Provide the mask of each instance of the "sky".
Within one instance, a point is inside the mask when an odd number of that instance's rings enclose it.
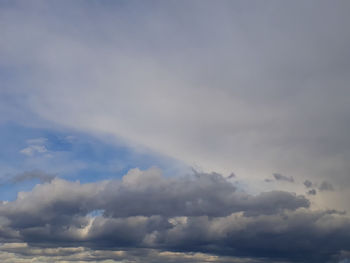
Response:
[[[0,262],[67,263],[81,262],[112,263],[201,263],[205,262],[236,263],[350,263],[350,142],[349,138],[350,122],[350,2],[345,0],[247,1],[202,0],[136,1],[0,0]]]

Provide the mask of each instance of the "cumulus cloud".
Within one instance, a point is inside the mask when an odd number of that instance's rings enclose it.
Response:
[[[219,174],[215,173],[210,174],[198,173],[177,178],[163,177],[160,170],[154,168],[145,171],[133,169],[120,180],[105,181],[85,184],[58,179],[36,186],[31,192],[21,192],[15,201],[0,204],[0,239],[5,242],[27,243],[30,247],[55,248],[60,247],[81,247],[95,251],[100,249],[111,250],[117,247],[125,250],[141,248],[172,252],[209,254],[215,257],[228,256],[259,262],[262,257],[272,263],[280,260],[302,262],[324,262],[344,250],[349,249],[350,239],[350,221],[347,216],[336,211],[310,211],[309,202],[305,197],[282,191],[275,191],[252,195],[239,191],[229,181]],[[206,262],[197,259],[192,262]],[[12,248],[5,248],[8,253]],[[332,236],[332,242],[328,240]]]

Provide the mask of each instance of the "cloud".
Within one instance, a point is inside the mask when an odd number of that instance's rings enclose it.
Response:
[[[54,175],[51,175],[41,171],[29,171],[27,172],[21,173],[13,177],[10,181],[13,183],[17,183],[29,180],[37,179],[42,183],[48,182],[52,181],[55,177]]]
[[[199,253],[189,253],[168,251],[152,249],[129,249],[125,250],[121,249],[115,250],[105,250],[91,249],[84,247],[69,247],[47,248],[30,246],[26,243],[8,243],[0,245],[0,259],[4,262],[25,262],[30,258],[33,262],[40,263],[55,263],[59,260],[65,262],[82,262],[80,263],[91,262],[107,263],[125,262],[142,263],[140,262],[163,263],[207,263],[212,262],[235,263],[259,263],[264,261],[246,258],[235,258],[227,256],[221,256]]]
[[[232,171],[228,177],[228,179],[236,178],[236,174],[234,173]]]
[[[275,173],[273,174],[274,180],[268,178],[264,180],[265,182],[270,183],[276,181],[283,181],[291,183],[294,183],[294,179],[291,175],[290,177],[286,176],[283,175],[278,173]]]
[[[41,183],[51,182],[56,176],[51,174],[49,174],[39,170],[32,170],[34,171],[29,171],[17,174],[18,175],[12,176],[8,176],[3,179],[0,184],[0,186],[5,187],[9,185],[7,184],[16,184],[28,181],[38,180]]]
[[[278,173],[274,173],[273,175],[275,179],[275,180],[280,181],[284,181],[292,183],[294,182],[294,179],[291,175],[290,177],[282,175]]]
[[[27,147],[22,149],[21,151],[20,149],[20,153],[21,153],[28,156],[32,156],[37,153],[45,153],[47,152],[47,148],[45,146],[37,145],[31,145]]]
[[[214,170],[228,173],[233,170],[243,177],[253,181],[275,170],[284,171],[303,181],[306,173],[312,180],[326,174],[333,174],[335,184],[343,180],[349,169],[350,148],[347,131],[349,127],[348,51],[350,40],[349,28],[342,26],[349,23],[349,3],[343,0],[333,4],[326,1],[292,2],[287,4],[238,1],[209,2],[154,2],[143,5],[128,2],[124,5],[61,1],[57,3],[18,4],[4,5],[1,9],[1,31],[3,36],[0,45],[1,63],[12,72],[4,89],[11,107],[20,103],[23,113],[29,112],[54,125],[67,127],[94,134],[110,134],[136,145],[143,145],[156,151],[179,159],[208,171]],[[29,155],[39,149],[29,149],[23,152]],[[96,18],[92,23],[91,14]]]
[[[326,181],[323,181],[319,187],[319,190],[322,191],[334,191],[334,188],[332,184]]]
[[[73,183],[56,178],[49,184],[39,185],[30,193],[20,193],[18,199],[5,207],[16,207],[18,203],[24,210],[15,209],[16,214],[8,213],[13,223],[25,221],[27,225],[31,217],[51,220],[50,215],[55,215],[55,211],[61,210],[64,217],[65,206],[74,207],[82,214],[98,209],[103,209],[105,215],[113,217],[146,216],[159,215],[168,217],[185,216],[226,216],[234,212],[243,212],[247,214],[273,214],[285,209],[294,210],[301,207],[309,207],[309,202],[305,197],[282,191],[275,191],[267,192],[254,196],[235,190],[237,188],[219,174],[200,174],[179,178],[164,178],[158,168],[154,168],[144,171],[137,169],[132,169],[124,176],[122,181],[117,180],[81,185],[77,183]],[[50,193],[55,193],[60,196],[60,202],[56,203],[55,196]],[[26,214],[30,210],[35,214],[18,216],[21,211]],[[11,211],[4,208],[5,214]],[[42,196],[47,196],[43,200]]]
[[[28,243],[30,247],[55,248],[62,246],[67,247],[81,247],[93,250],[111,250],[116,247],[127,250],[141,248],[153,249],[157,251],[163,251],[187,253],[202,253],[220,257],[224,256],[236,258],[249,259],[253,262],[259,262],[259,258],[265,258],[269,263],[280,260],[302,262],[324,262],[344,250],[349,249],[350,239],[350,219],[345,215],[336,211],[314,211],[309,209],[309,202],[305,197],[281,191],[275,191],[252,195],[239,191],[221,175],[216,173],[209,174],[199,173],[182,177],[164,177],[157,168],[144,171],[133,169],[120,180],[104,181],[86,184],[71,182],[56,178],[50,182],[38,185],[32,191],[19,193],[17,200],[0,204],[0,239],[4,242]],[[329,241],[330,236],[334,237]]]
[[[309,195],[316,195],[317,193],[318,192],[314,189],[310,189],[307,193]]]
[[[17,200],[0,205],[0,235],[4,242],[27,242],[31,247],[80,245],[93,250],[104,248],[145,248],[184,253],[206,253],[272,260],[308,262],[323,262],[349,248],[349,218],[336,212],[311,210],[309,200],[304,196],[284,191],[270,191],[273,184],[258,184],[256,180],[273,171],[282,171],[294,177],[274,174],[275,181],[291,182],[283,185],[298,193],[305,192],[294,180],[303,182],[306,174],[313,182],[328,180],[327,176],[332,175],[332,183],[322,183],[318,190],[329,191],[342,184],[347,190],[350,152],[349,129],[349,60],[350,30],[343,26],[349,24],[349,3],[320,1],[280,3],[276,1],[268,3],[239,1],[235,2],[154,2],[143,5],[128,3],[65,2],[49,3],[40,1],[31,4],[18,2],[1,4],[0,66],[6,74],[2,79],[0,120],[17,120],[30,125],[36,120],[35,125],[63,127],[92,134],[110,134],[135,146],[141,145],[209,171],[237,172],[254,195],[239,190],[220,175],[203,173],[176,179],[163,177],[159,171],[132,170],[120,181],[109,181],[87,184],[56,179],[37,186],[29,193],[20,193]],[[27,156],[45,155],[49,152],[44,139],[30,140],[19,152]],[[348,195],[338,197],[348,204]],[[18,180],[26,180],[33,177],[25,176]]]
[[[27,140],[28,147],[24,148],[20,150],[20,153],[29,156],[33,156],[36,154],[40,154],[47,153],[48,151],[48,150],[45,145],[45,144],[47,141],[47,139],[45,138],[35,138],[37,139],[33,139]]]
[[[313,183],[309,180],[305,180],[304,183],[305,187],[308,188],[312,187],[313,185]]]

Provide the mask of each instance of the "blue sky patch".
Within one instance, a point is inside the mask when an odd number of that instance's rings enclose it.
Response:
[[[166,175],[176,174],[186,166],[170,158],[164,157],[151,152],[144,151],[140,152],[133,148],[121,143],[111,143],[107,140],[105,140],[81,133],[76,132],[28,127],[12,123],[5,123],[0,125],[0,142],[2,146],[0,149],[0,179],[1,185],[0,200],[15,199],[18,191],[24,191],[29,190],[36,184],[40,182],[39,178],[29,177],[25,180],[16,181],[15,178],[24,173],[32,173],[39,172],[63,178],[74,181],[78,180],[83,183],[122,177],[129,170],[133,168],[147,169],[153,166],[160,167]]]

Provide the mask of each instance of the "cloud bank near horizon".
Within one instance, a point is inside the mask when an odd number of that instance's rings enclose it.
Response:
[[[208,174],[198,173],[180,177],[163,177],[159,169],[154,168],[144,171],[137,169],[130,170],[121,180],[108,180],[94,183],[82,184],[57,178],[49,182],[37,185],[32,191],[19,193],[18,198],[11,202],[3,202],[0,206],[0,239],[4,244],[0,248],[3,257],[5,252],[19,257],[30,256],[60,257],[69,259],[75,256],[80,260],[87,260],[87,254],[97,262],[103,262],[103,258],[128,260],[127,256],[139,258],[145,256],[154,259],[148,262],[161,262],[161,255],[172,255],[176,262],[237,262],[233,259],[251,262],[338,262],[350,250],[350,219],[346,214],[333,210],[311,210],[309,201],[306,197],[282,191],[265,192],[254,196],[238,190],[229,180],[216,173]],[[207,261],[200,260],[207,254]],[[173,260],[165,257],[164,262]],[[134,252],[139,247],[139,253]]]

